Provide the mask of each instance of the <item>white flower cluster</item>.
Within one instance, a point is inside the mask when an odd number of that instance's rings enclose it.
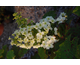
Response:
[[[51,24],[53,24],[58,21],[61,23],[63,22],[61,22],[63,19],[63,17],[65,17],[64,21],[66,18],[65,16],[67,15],[64,13],[65,12],[61,13],[58,19],[54,19],[52,16],[48,16],[45,18],[40,20],[40,22],[35,24],[35,25],[28,26],[26,25],[27,26],[23,28],[19,28],[21,29],[15,31],[12,35],[14,36],[14,39],[9,38],[11,41],[11,45],[15,45],[20,47],[23,48],[30,49],[31,47],[36,48],[43,47],[45,49],[49,49],[54,47],[53,44],[58,41],[55,37],[55,36],[47,36],[47,35],[50,29],[51,31],[52,29]],[[58,30],[55,26],[54,31],[56,36],[57,35],[57,30]],[[62,19],[61,17],[62,16]]]
[[[58,18],[55,20],[60,22],[57,23],[59,24],[64,22],[64,19],[65,21],[67,16],[66,13],[62,12]]]

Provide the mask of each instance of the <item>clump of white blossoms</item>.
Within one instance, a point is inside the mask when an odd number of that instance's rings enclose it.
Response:
[[[53,28],[52,29],[51,24],[53,24],[58,21],[58,24],[65,22],[63,21],[66,20],[66,15],[64,12],[60,14],[60,16],[56,19],[55,20],[52,16],[48,16],[45,18],[40,20],[40,22],[35,24],[36,25],[28,25],[30,26],[26,25],[26,27],[21,28],[20,26],[20,29],[15,31],[12,35],[14,38],[10,38],[9,36],[9,40],[11,40],[11,45],[15,45],[20,47],[23,48],[30,49],[31,47],[36,48],[43,47],[45,49],[49,49],[55,47],[52,45],[58,41],[55,36],[56,34],[57,36],[57,31],[58,31],[57,27]],[[48,31],[51,30],[54,29],[54,33],[53,36],[49,35],[46,35],[50,32]]]
[[[66,19],[67,16],[66,13],[62,12],[56,20],[57,22],[58,20],[58,24],[63,23]]]

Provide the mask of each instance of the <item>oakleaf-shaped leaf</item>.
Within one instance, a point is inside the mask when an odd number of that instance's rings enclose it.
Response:
[[[73,56],[71,54],[71,44],[70,39],[71,35],[69,35],[63,43],[59,45],[60,49],[59,47],[58,51],[54,52],[56,53],[55,59],[63,59],[72,58]]]
[[[42,59],[46,59],[48,57],[45,52],[44,50],[45,49],[41,47],[39,48],[38,49],[38,54],[41,58]]]
[[[15,51],[11,50],[7,52],[7,59],[14,59],[15,55],[14,56],[14,52]]]
[[[71,35],[69,35],[63,43],[58,46],[60,47],[56,52],[55,60],[56,59],[71,59],[75,58],[75,56],[77,48],[78,42],[78,38],[76,37],[75,36],[71,42]],[[76,54],[76,56],[77,56],[77,55]]]

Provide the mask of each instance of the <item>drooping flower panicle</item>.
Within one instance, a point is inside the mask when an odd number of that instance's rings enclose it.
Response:
[[[10,38],[9,36],[9,40],[11,40],[11,45],[15,45],[20,47],[23,48],[30,49],[31,47],[36,48],[43,47],[45,49],[49,49],[54,47],[53,44],[58,41],[55,36],[48,35],[46,35],[50,32],[48,31],[53,29],[51,26],[51,24],[53,24],[58,21],[58,24],[65,22],[63,21],[66,20],[66,15],[63,11],[63,13],[61,13],[59,17],[56,19],[55,20],[52,16],[48,16],[45,18],[40,20],[40,22],[35,24],[36,25],[28,25],[30,26],[26,25],[26,27],[20,28],[22,27],[18,27],[21,29],[15,31],[12,35],[14,36],[14,38]],[[58,30],[55,26],[54,31],[54,35],[57,35],[57,32]]]

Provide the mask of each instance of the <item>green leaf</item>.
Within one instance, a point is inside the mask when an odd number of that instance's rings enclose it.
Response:
[[[58,51],[54,52],[56,53],[55,59],[63,59],[72,58],[73,57],[70,53],[71,50],[70,45],[71,47],[70,39],[71,35],[69,35],[65,41],[61,44],[59,45],[60,49],[59,47]]]
[[[71,35],[69,35],[63,43],[58,46],[60,47],[56,52],[55,60],[56,59],[71,59],[75,58],[75,56],[77,48],[78,42],[78,38],[76,37],[75,36],[71,42]]]
[[[71,39],[75,38],[73,37],[78,37],[80,40],[80,26],[78,26],[70,28],[68,32],[67,31],[66,36],[70,35],[71,34],[72,34]],[[78,31],[78,32],[77,33],[77,31]],[[80,43],[79,42],[79,44],[80,44]]]
[[[15,55],[14,56],[14,52],[15,51],[11,50],[7,52],[7,59],[14,59]]]
[[[74,37],[74,39],[72,41],[71,47],[72,51],[71,49],[73,55],[74,54],[75,54],[77,49],[78,41],[79,39],[76,37]]]
[[[75,55],[77,59],[80,59],[80,45],[77,46],[76,54]]]
[[[60,40],[54,44],[54,49],[57,50],[59,49],[59,45],[63,42],[64,42],[64,40]]]
[[[73,11],[73,13],[79,16],[80,16],[80,6],[77,6]]]
[[[32,28],[32,35],[34,35],[34,38],[38,32],[38,30],[34,28],[33,30]]]
[[[49,50],[47,54],[50,59],[54,59],[55,55],[55,50],[56,49],[53,48],[49,49]]]
[[[39,49],[38,47],[38,55],[39,55],[41,59],[46,59],[47,57],[46,52],[45,54],[44,48],[40,47]]]
[[[45,13],[43,17],[41,18],[46,18],[46,16],[52,16],[54,19],[56,17],[56,13],[55,12],[57,11],[50,11],[46,13]]]
[[[58,30],[58,34],[61,38],[63,36],[66,30],[65,31],[65,27],[66,29],[65,24],[59,24]]]
[[[7,45],[5,45],[1,48],[3,49],[7,49]]]
[[[13,50],[15,55],[15,58],[21,58],[26,52],[27,54],[28,49],[25,49],[17,47],[14,45],[11,50]]]
[[[26,53],[27,53],[28,50],[26,49],[20,49],[20,52],[19,50],[18,54],[20,58]]]
[[[7,45],[4,45],[2,48],[4,51],[3,55],[2,53],[3,57],[4,58],[5,58],[8,50],[7,47]]]
[[[4,50],[2,48],[0,51],[0,58],[4,57],[3,56]]]
[[[35,53],[34,56],[31,57],[31,59],[41,59],[39,55],[37,54],[39,53]]]
[[[70,10],[67,9],[63,12],[65,12],[67,16],[67,20],[64,22],[70,25],[71,22],[73,18],[73,15],[71,18],[70,14],[71,15],[73,10],[69,9]]]
[[[15,55],[15,58],[19,58],[18,51],[19,53],[20,48],[15,46],[16,45],[12,46],[12,49],[10,50],[13,50]]]

